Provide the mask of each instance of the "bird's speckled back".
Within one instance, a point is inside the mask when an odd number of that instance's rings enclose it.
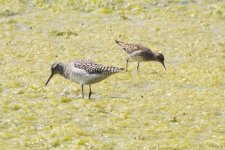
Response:
[[[76,68],[82,69],[86,71],[89,74],[95,74],[108,75],[116,73],[122,70],[124,70],[124,68],[115,67],[111,66],[105,66],[101,64],[98,64],[92,61],[88,60],[75,60],[67,64],[70,64],[71,67],[71,64]]]
[[[123,48],[123,50],[127,52],[129,54],[131,54],[137,51],[149,51],[149,53],[152,53],[152,51],[148,48],[142,45],[138,44],[132,44],[119,41],[116,40],[116,43]]]

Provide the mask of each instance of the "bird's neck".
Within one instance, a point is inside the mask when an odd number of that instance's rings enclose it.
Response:
[[[59,67],[58,73],[62,76],[65,77],[65,76],[64,67],[65,69],[64,64],[61,64]]]
[[[143,57],[146,57],[147,60],[152,61],[158,61],[157,54],[153,53],[147,53],[147,55]]]

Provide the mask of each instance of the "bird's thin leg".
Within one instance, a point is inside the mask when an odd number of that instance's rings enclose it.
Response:
[[[139,63],[141,62],[138,62],[137,67],[137,72],[139,72]]]
[[[90,98],[92,93],[91,89],[91,85],[89,83],[89,100]]]
[[[126,65],[126,71],[127,71],[129,60],[129,58],[127,58]]]
[[[82,91],[82,98],[84,98],[84,92],[83,87],[84,85],[82,83],[81,87]]]

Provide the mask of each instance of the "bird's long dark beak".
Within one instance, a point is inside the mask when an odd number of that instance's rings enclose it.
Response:
[[[49,82],[53,75],[53,72],[48,79],[45,85],[46,87],[48,83]]]
[[[165,70],[166,70],[166,68],[164,62],[162,62],[162,64]]]

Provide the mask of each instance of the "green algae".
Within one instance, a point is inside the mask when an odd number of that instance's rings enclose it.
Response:
[[[224,65],[224,48],[225,34],[224,30],[225,6],[224,1],[188,1],[172,0],[164,2],[158,2],[154,0],[136,2],[132,0],[98,1],[94,0],[86,1],[63,0],[53,1],[40,0],[36,1],[18,1],[14,3],[8,0],[0,1],[0,50],[1,81],[0,86],[0,144],[2,148],[9,149],[19,148],[24,149],[48,149],[52,148],[63,149],[224,149],[224,130],[224,110],[225,106],[224,99]],[[136,73],[136,63],[129,63],[129,72],[123,72],[115,75],[102,82],[92,86],[93,93],[91,101],[87,99],[89,89],[85,85],[85,99],[80,98],[80,86],[56,75],[46,88],[44,85],[50,74],[50,67],[53,62],[58,61],[67,62],[76,58],[91,59],[102,64],[125,67],[126,55],[115,43],[116,39],[128,42],[140,43],[149,47],[154,51],[160,51],[165,55],[166,72],[160,64],[155,62],[140,63],[140,73]]]
[[[72,99],[67,97],[62,97],[61,100],[62,103],[67,103],[72,101]]]

